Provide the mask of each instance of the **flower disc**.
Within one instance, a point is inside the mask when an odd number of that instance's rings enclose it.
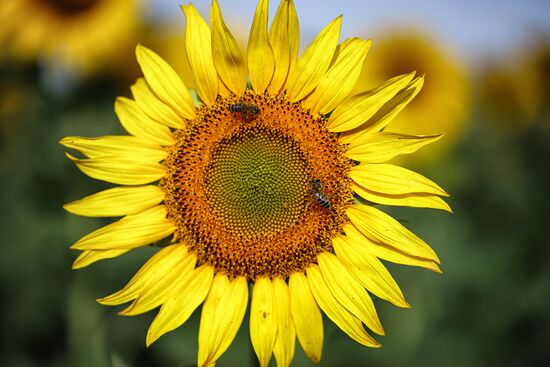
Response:
[[[350,205],[352,196],[347,174],[351,164],[335,134],[328,131],[323,120],[312,116],[309,112],[281,97],[270,97],[249,93],[243,98],[219,98],[215,106],[202,108],[193,125],[176,137],[176,143],[165,162],[168,174],[163,183],[169,215],[177,224],[176,239],[189,243],[201,263],[210,264],[234,277],[244,275],[251,279],[261,276],[287,276],[294,271],[302,271],[313,262],[318,252],[331,250],[331,238],[340,232],[345,219],[344,211]],[[323,194],[331,203],[327,209],[315,198],[312,179],[319,179],[323,186]],[[232,112],[232,106],[257,108],[256,114],[243,111]]]
[[[211,163],[207,168],[207,176],[205,177],[206,193],[211,198],[214,211],[228,231],[247,237],[258,237],[278,233],[295,224],[305,209],[307,203],[309,177],[307,163],[297,143],[276,130],[270,130],[260,126],[246,127],[236,131],[230,136],[221,140],[212,153]]]

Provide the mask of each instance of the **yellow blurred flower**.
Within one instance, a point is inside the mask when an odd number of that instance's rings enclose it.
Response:
[[[445,132],[444,137],[415,156],[415,161],[436,159],[447,149],[451,147],[460,135],[464,127],[469,107],[469,87],[462,65],[446,50],[442,46],[438,46],[436,41],[421,31],[408,29],[387,30],[376,36],[373,45],[373,51],[367,58],[359,81],[356,90],[373,87],[393,75],[406,73],[414,70],[419,74],[425,74],[425,84],[422,91],[406,110],[399,114],[387,128],[387,131],[398,131],[411,134],[431,134]]]
[[[487,113],[486,120],[500,131],[517,131],[532,125],[539,111],[541,98],[540,90],[536,78],[536,74],[532,67],[529,67],[529,63],[517,61],[508,65],[491,64],[485,67],[484,72],[479,76],[480,84],[478,100],[482,110]]]
[[[537,91],[539,106],[537,116],[540,123],[544,124],[545,128],[550,128],[550,37],[537,38],[531,46],[532,51],[527,53],[528,57],[527,68],[528,72],[533,78],[536,84],[531,87]]]
[[[198,366],[213,366],[231,344],[249,308],[250,339],[261,366],[268,366],[273,355],[280,367],[291,364],[297,340],[313,362],[321,360],[324,335],[323,313],[356,342],[369,347],[381,346],[365,329],[384,336],[371,293],[399,307],[410,307],[397,284],[380,259],[439,272],[439,258],[429,245],[372,203],[451,210],[442,198],[449,195],[436,183],[413,171],[386,162],[398,155],[413,153],[441,136],[415,136],[380,131],[421,91],[424,79],[413,72],[394,77],[371,90],[352,93],[372,41],[352,37],[340,43],[341,16],[332,20],[299,57],[299,23],[292,0],[283,0],[268,30],[268,0],[258,1],[245,56],[225,23],[216,0],[212,1],[209,27],[192,5],[183,6],[187,21],[185,38],[188,59],[200,105],[196,103],[173,68],[157,54],[140,44],[135,52],[144,75],[132,87],[133,99],[118,97],[114,109],[129,135],[92,138],[73,136],[62,139],[61,144],[80,153],[81,158],[66,154],[89,177],[119,185],[65,205],[66,211],[87,217],[124,217],[86,235],[71,246],[82,251],[72,267],[79,268],[161,241],[162,246],[121,290],[97,301],[106,305],[130,304],[120,314],[136,315],[160,308],[146,335],[147,346],[181,325],[202,305],[198,341]]]
[[[501,132],[517,132],[531,127],[535,124],[543,124],[550,128],[550,42],[544,38],[535,38],[505,57],[493,62],[488,62],[481,70],[477,79],[481,81],[477,95],[481,108],[486,114],[485,119]]]
[[[127,55],[129,46],[133,47],[136,43],[138,27],[138,3],[134,0],[6,0],[0,2],[0,45],[5,53],[21,60],[43,59],[49,62],[62,63],[63,66],[76,73],[89,73],[98,69],[111,68],[120,56]]]

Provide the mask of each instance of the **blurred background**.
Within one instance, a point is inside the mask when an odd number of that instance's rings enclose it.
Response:
[[[358,88],[369,88],[390,77],[414,70],[427,75],[422,93],[387,129],[393,131],[428,134],[446,132],[445,138],[399,163],[419,171],[443,186],[452,195],[449,200],[455,214],[419,209],[387,209],[435,248],[442,261],[442,275],[415,268],[388,265],[413,308],[405,311],[380,301],[376,304],[387,335],[377,339],[385,346],[377,350],[360,347],[325,318],[325,342],[322,366],[550,366],[550,244],[546,230],[550,216],[550,168],[550,2],[545,0],[440,2],[435,0],[378,2],[297,0],[302,50],[335,15],[344,14],[341,40],[354,36],[374,39]],[[198,312],[184,326],[162,337],[151,348],[145,348],[145,334],[154,313],[129,318],[116,315],[119,309],[100,306],[94,300],[121,288],[155,249],[144,248],[113,260],[102,261],[74,272],[70,266],[78,254],[68,249],[74,241],[108,221],[76,217],[63,211],[61,205],[109,186],[82,175],[65,157],[58,139],[68,135],[95,136],[122,132],[113,110],[115,96],[130,94],[129,86],[140,74],[133,53],[138,41],[158,52],[176,67],[188,87],[193,83],[187,70],[183,32],[186,21],[175,0],[4,0],[0,4],[0,204],[2,210],[0,272],[0,366],[193,366],[196,360]],[[220,0],[226,21],[244,47],[256,2]],[[219,366],[255,366],[246,320],[233,344],[219,362]],[[313,366],[297,346],[294,366]],[[208,20],[210,2],[196,0],[196,8]],[[271,3],[271,16],[279,4]]]

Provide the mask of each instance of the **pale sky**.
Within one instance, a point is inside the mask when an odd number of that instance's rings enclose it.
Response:
[[[359,36],[365,38],[374,38],[379,31],[396,27],[415,26],[428,32],[435,38],[444,43],[465,61],[472,63],[482,61],[488,57],[504,57],[538,35],[550,36],[550,0],[480,0],[444,1],[430,0],[374,1],[351,1],[295,0],[301,28],[302,45],[309,43],[320,29],[336,16],[344,14],[341,39],[353,36]],[[247,33],[251,23],[256,4],[256,0],[218,0],[230,29],[241,28]],[[153,19],[161,16],[179,19],[183,28],[184,20],[178,5],[186,2],[171,0],[146,0]],[[207,21],[209,17],[210,1],[197,0],[192,2]],[[271,1],[271,19],[279,2]]]

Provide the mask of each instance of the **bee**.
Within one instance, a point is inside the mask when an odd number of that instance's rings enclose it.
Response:
[[[254,117],[256,115],[260,112],[260,108],[255,104],[251,103],[242,102],[240,103],[229,104],[229,111],[233,113],[241,113],[243,118],[243,120],[245,120],[250,116]]]
[[[315,201],[323,207],[327,209],[330,208],[331,204],[329,199],[325,192],[324,191],[324,186],[318,178],[315,178],[311,180],[311,189],[310,191],[312,196]]]

